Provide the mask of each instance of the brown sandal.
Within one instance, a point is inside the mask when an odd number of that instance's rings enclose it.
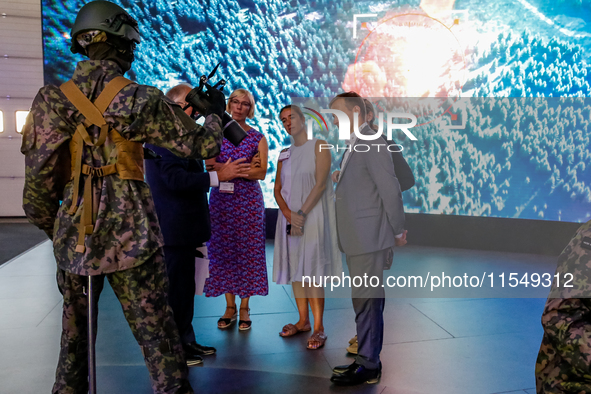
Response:
[[[287,337],[295,335],[302,332],[306,332],[311,331],[311,327],[310,324],[306,325],[303,329],[298,329],[296,325],[292,324],[288,324],[283,327],[282,331],[278,334],[282,337]]]
[[[236,306],[227,306],[226,309],[234,309],[234,313],[232,317],[230,318],[223,318],[223,317],[218,320],[218,328],[220,329],[224,329],[230,327],[237,319],[237,315]]]
[[[323,347],[327,339],[327,335],[323,332],[321,331],[317,331],[308,339],[307,344],[307,349],[314,350],[315,350],[319,349]],[[312,345],[315,343],[320,343],[320,345],[315,347]]]

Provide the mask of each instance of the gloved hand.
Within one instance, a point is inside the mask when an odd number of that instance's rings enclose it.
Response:
[[[221,91],[210,86],[206,85],[206,91],[202,91],[198,88],[195,88],[188,93],[185,99],[190,106],[202,115],[216,114],[221,118],[224,135],[230,142],[237,147],[247,134],[237,122],[225,111],[226,105],[225,95]]]
[[[225,95],[219,90],[209,86],[207,86],[207,94],[210,105],[208,109],[208,114],[212,113],[216,114],[221,118],[225,112],[226,106],[226,102]]]

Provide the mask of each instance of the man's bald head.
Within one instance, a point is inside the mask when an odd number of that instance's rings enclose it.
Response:
[[[185,98],[188,93],[192,90],[191,86],[187,84],[181,84],[176,86],[169,90],[166,94],[167,97],[174,101],[179,103],[181,102],[185,102]]]
[[[187,95],[192,89],[191,85],[185,84],[181,84],[176,86],[169,90],[166,94],[167,97],[172,100],[178,104],[183,108],[187,107],[185,110],[186,115],[192,115],[192,108],[187,106],[185,99]]]

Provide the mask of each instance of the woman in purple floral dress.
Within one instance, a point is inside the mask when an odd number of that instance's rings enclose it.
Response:
[[[235,295],[241,298],[239,313],[239,330],[248,330],[252,326],[249,314],[249,298],[254,295],[268,295],[268,285],[265,255],[264,206],[262,191],[258,181],[265,178],[267,170],[268,145],[264,135],[246,124],[246,117],[253,119],[255,103],[252,94],[244,89],[237,89],[230,96],[227,109],[234,119],[248,134],[238,147],[234,147],[228,140],[224,139],[220,155],[214,159],[207,160],[208,170],[216,170],[229,160],[233,161],[244,158],[253,165],[247,177],[220,183],[219,188],[212,188],[209,203],[211,219],[211,238],[208,245],[208,253],[210,261],[210,276],[206,281],[204,291],[209,298],[225,294],[227,305],[224,315],[218,321],[218,328],[228,328],[237,318]]]

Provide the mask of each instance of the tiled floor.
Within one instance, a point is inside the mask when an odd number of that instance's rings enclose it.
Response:
[[[346,388],[332,386],[329,380],[332,366],[351,362],[344,348],[355,331],[351,300],[346,298],[330,298],[326,300],[325,326],[328,340],[324,349],[313,351],[305,349],[306,335],[283,339],[277,335],[284,324],[297,321],[297,313],[289,287],[271,284],[268,297],[253,297],[251,302],[253,329],[244,333],[234,329],[223,331],[217,329],[216,322],[224,308],[224,300],[197,297],[194,323],[199,342],[218,348],[217,355],[208,357],[202,367],[190,368],[192,386],[200,393],[311,393],[452,394],[535,393],[534,365],[542,334],[539,322],[545,298],[395,298],[386,300],[384,348],[382,352],[383,374],[380,384]],[[48,241],[0,267],[0,394],[50,392],[59,349],[61,297],[55,284],[55,264]],[[101,297],[97,345],[98,393],[152,393],[141,353],[130,332],[113,292],[107,285]],[[409,246],[399,250],[390,274],[410,272],[413,265],[440,271],[456,263],[474,270],[500,272],[509,267],[520,267],[521,271],[554,272],[556,258],[539,256]],[[267,248],[268,264],[271,271],[272,247],[270,243]]]

